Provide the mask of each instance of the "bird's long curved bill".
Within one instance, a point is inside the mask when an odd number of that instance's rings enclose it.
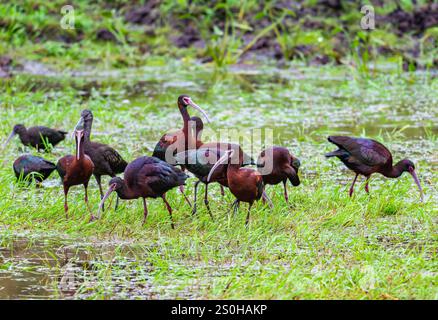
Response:
[[[10,135],[8,137],[6,141],[3,146],[3,148],[5,148],[13,137],[15,136],[15,132],[13,130]]]
[[[189,101],[189,105],[191,106],[203,114],[203,115],[209,123],[211,122],[206,112],[200,107],[196,104],[190,99]]]
[[[73,139],[75,135],[75,133],[78,129],[79,130],[83,129],[84,125],[84,119],[81,117],[74,128],[73,133],[72,131],[71,138]]]
[[[75,131],[76,139],[76,159],[79,160],[80,158],[81,139],[82,137],[83,131]]]
[[[233,155],[234,151],[235,150],[227,150],[224,155],[217,161],[211,169],[209,173],[207,178],[207,182],[209,182],[214,172],[217,168],[220,165],[227,161],[229,157]]]
[[[415,170],[413,170],[409,172],[412,176],[419,189],[420,193],[420,197],[422,203],[424,199],[424,194],[419,180],[416,174]]]
[[[99,220],[101,216],[101,212],[103,208],[104,204],[106,200],[111,194],[115,189],[116,188],[112,185],[111,185],[107,192],[102,199],[99,205],[97,217],[98,216]]]

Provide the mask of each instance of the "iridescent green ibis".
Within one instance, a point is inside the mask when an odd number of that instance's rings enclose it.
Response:
[[[90,140],[93,120],[93,113],[89,110],[86,109],[81,112],[81,117],[77,125],[84,127],[84,153],[90,157],[94,164],[94,170],[93,174],[99,187],[100,195],[102,200],[104,195],[101,183],[101,177],[107,175],[114,178],[118,173],[123,173],[128,163],[121,156],[115,149],[103,143],[95,142]]]
[[[174,188],[185,184],[187,176],[182,170],[163,161],[154,157],[143,156],[129,163],[124,172],[124,179],[117,177],[111,179],[109,183],[109,188],[102,200],[100,205],[98,218],[100,218],[100,210],[103,206],[105,201],[114,190],[122,200],[143,198],[144,213],[143,224],[145,223],[148,213],[146,198],[156,198],[161,197],[164,202],[169,213],[172,229],[174,225],[172,218],[172,209],[165,197],[166,192]]]
[[[43,126],[38,126],[27,128],[23,124],[18,124],[13,127],[13,129],[11,133],[4,144],[3,148],[7,147],[6,146],[15,135],[18,135],[23,145],[28,146],[34,147],[38,150],[49,150],[49,145],[56,146],[60,142],[65,139],[66,132],[61,130],[53,129]]]
[[[68,217],[68,203],[67,199],[69,190],[72,186],[79,185],[84,185],[85,195],[84,199],[88,209],[91,212],[88,201],[88,197],[87,190],[89,181],[94,169],[94,165],[90,157],[84,153],[84,148],[85,132],[82,126],[76,126],[74,133],[76,146],[76,155],[68,155],[61,158],[57,164],[57,169],[62,181],[64,189],[64,208],[67,219]]]
[[[420,193],[421,201],[423,201],[423,193],[420,182],[416,174],[413,162],[407,159],[402,160],[393,165],[393,161],[391,153],[384,145],[372,139],[348,137],[349,136],[329,136],[328,141],[336,145],[338,149],[325,155],[327,157],[338,157],[350,170],[354,171],[356,175],[350,188],[349,193],[351,197],[354,190],[354,185],[359,174],[366,177],[366,182],[365,189],[368,194],[369,190],[369,180],[371,175],[375,173],[379,173],[389,178],[399,178],[404,172],[408,172],[413,178],[419,189]]]
[[[287,183],[288,179],[292,184],[294,186],[298,186],[300,183],[298,172],[300,165],[300,161],[290,153],[288,149],[280,146],[272,146],[274,147],[269,147],[262,151],[257,161],[257,166],[258,170],[261,174],[265,185],[275,185],[282,182],[284,187],[284,195],[286,202],[288,202]]]
[[[32,178],[38,183],[40,183],[49,177],[54,170],[56,169],[56,165],[52,162],[48,161],[41,157],[26,154],[19,157],[14,161],[13,165],[13,169],[17,180],[21,180],[28,181],[30,185]]]
[[[210,182],[215,173],[216,169],[225,164],[226,164],[226,175],[229,189],[236,199],[232,206],[236,212],[240,202],[247,202],[249,205],[245,225],[248,225],[250,216],[250,211],[252,206],[255,201],[260,199],[264,194],[264,186],[263,179],[260,173],[254,169],[242,167],[243,161],[243,154],[235,151],[236,150],[227,150],[212,168],[207,177],[207,182]]]

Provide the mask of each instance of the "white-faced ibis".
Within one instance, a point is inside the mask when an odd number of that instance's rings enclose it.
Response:
[[[89,156],[84,153],[84,129],[77,126],[74,132],[76,145],[76,155],[67,155],[60,159],[57,164],[57,170],[62,180],[65,198],[64,206],[66,217],[68,217],[68,205],[67,198],[70,187],[77,185],[83,185],[85,190],[85,195],[84,199],[87,205],[88,210],[90,211],[87,191],[89,181],[94,169],[94,165]]]
[[[40,183],[49,177],[56,168],[55,164],[40,157],[35,156],[28,154],[19,157],[14,161],[13,165],[13,169],[17,179],[29,180],[29,184],[33,178],[36,182]]]
[[[3,147],[5,147],[14,136],[18,135],[23,145],[33,147],[39,150],[47,150],[48,144],[55,146],[60,142],[65,139],[66,132],[61,130],[53,129],[43,126],[38,126],[27,128],[21,124],[16,124],[11,133],[7,139]]]
[[[92,141],[90,139],[93,120],[93,113],[89,110],[86,109],[81,112],[81,118],[79,121],[79,126],[83,122],[85,140],[84,138],[84,147],[85,153],[90,157],[94,164],[94,170],[93,174],[99,187],[101,198],[104,196],[101,183],[101,177],[108,174],[110,177],[114,177],[118,174],[123,172],[128,164],[117,151],[108,145]]]
[[[144,212],[143,225],[145,222],[148,214],[146,198],[153,198],[162,197],[170,216],[171,224],[172,228],[174,228],[172,217],[172,209],[166,199],[165,193],[175,187],[184,185],[187,175],[178,168],[171,165],[157,158],[153,157],[143,156],[128,164],[124,172],[124,179],[117,177],[111,179],[109,183],[109,189],[101,201],[100,208],[102,207],[105,201],[114,190],[121,199],[134,199],[143,198]],[[100,209],[99,211],[99,219],[100,217]]]
[[[189,124],[190,116],[186,107],[190,106],[201,112],[209,122],[208,116],[203,109],[193,102],[189,96],[185,95],[178,96],[177,104],[183,120],[183,128],[177,131],[163,135],[155,147],[152,156],[172,164],[176,164],[173,157],[177,152],[181,152],[196,147],[195,138],[190,131]],[[167,152],[168,148],[172,152]]]
[[[402,160],[393,165],[393,161],[391,153],[385,146],[378,142],[370,139],[362,138],[356,138],[345,136],[329,136],[328,141],[336,145],[339,149],[335,151],[326,154],[325,157],[338,157],[348,168],[356,173],[356,175],[350,188],[349,194],[352,196],[355,183],[359,174],[364,175],[366,179],[365,189],[368,194],[369,190],[368,185],[370,177],[373,173],[379,173],[390,178],[396,178],[401,176],[403,172],[407,172],[411,174],[420,191],[421,201],[423,200],[423,192],[418,178],[416,174],[413,162],[407,159]]]
[[[241,167],[243,160],[243,155],[238,153],[233,150],[227,150],[225,153],[212,168],[207,178],[207,182],[209,182],[217,168],[223,164],[227,163],[227,174],[228,186],[232,194],[236,197],[236,201],[233,203],[234,211],[236,212],[240,202],[245,202],[249,203],[248,211],[245,224],[246,226],[248,224],[250,216],[250,211],[252,206],[255,201],[260,199],[264,193],[264,186],[263,179],[260,173],[253,169]]]
[[[178,97],[177,104],[183,120],[183,128],[174,132],[163,135],[155,147],[152,156],[169,163],[175,166],[176,162],[174,156],[178,152],[182,152],[196,147],[196,142],[195,137],[189,127],[190,116],[187,109],[189,105],[202,113],[209,123],[210,121],[205,111],[195,103],[193,101],[188,95],[182,95]],[[189,206],[192,206],[184,191],[184,187],[181,185],[180,190]],[[185,171],[185,167],[182,164],[181,168]]]
[[[219,182],[221,189],[221,194],[224,195],[224,190],[223,188],[228,186],[226,174],[226,165],[219,167],[209,181],[207,181],[207,177],[211,169],[218,159],[223,155],[226,150],[234,150],[242,155],[243,162],[242,167],[254,163],[254,161],[248,154],[244,153],[240,146],[234,143],[214,142],[209,142],[205,143],[201,141],[203,128],[203,121],[198,117],[190,117],[190,123],[195,131],[193,135],[196,139],[195,143],[196,149],[192,149],[187,151],[178,153],[175,157],[177,163],[184,164],[188,171],[194,174],[198,179],[194,187],[194,204],[192,214],[196,214],[197,208],[197,190],[200,182],[205,183],[204,203],[206,206],[211,217],[213,217],[209,206],[208,195],[208,184],[212,182]]]
[[[286,202],[288,202],[287,183],[287,179],[291,182],[293,186],[298,186],[300,183],[298,172],[300,165],[300,161],[290,153],[287,148],[277,146],[273,146],[265,149],[261,152],[257,162],[258,171],[261,173],[265,185],[275,185],[282,182],[284,187],[284,195]]]

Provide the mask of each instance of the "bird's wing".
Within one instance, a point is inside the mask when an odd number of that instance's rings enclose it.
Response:
[[[101,146],[104,148],[104,149],[102,153],[105,160],[110,166],[114,173],[119,173],[123,172],[127,165],[127,163],[118,152],[114,149],[106,145]]]
[[[187,176],[179,169],[168,164],[164,162],[157,163],[153,163],[145,164],[140,171],[137,179],[137,183],[148,187],[158,194],[164,193],[176,186],[184,184],[185,180]]]
[[[390,153],[383,145],[376,141],[370,139],[360,138],[355,138],[339,136],[329,136],[329,141],[335,144],[341,149],[343,149],[350,153],[352,157],[358,160],[358,162],[371,166],[381,165],[393,160]]]

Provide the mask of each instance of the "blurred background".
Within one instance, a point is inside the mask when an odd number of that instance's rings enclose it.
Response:
[[[416,0],[384,1],[305,0],[301,1],[278,0],[270,1],[245,0],[209,1],[198,0],[102,1],[69,1],[19,0],[14,1],[3,1],[0,5],[0,77],[8,77],[17,69],[23,68],[23,58],[47,63],[53,68],[73,68],[83,64],[103,65],[103,67],[130,67],[142,65],[152,55],[173,57],[223,67],[238,63],[251,63],[269,60],[281,65],[291,60],[313,65],[343,64],[367,74],[379,63],[390,64],[408,71],[438,67],[438,1]],[[375,30],[363,30],[360,24],[365,14],[360,11],[364,5],[374,6]],[[61,9],[67,4],[71,5],[73,10],[67,8]]]

